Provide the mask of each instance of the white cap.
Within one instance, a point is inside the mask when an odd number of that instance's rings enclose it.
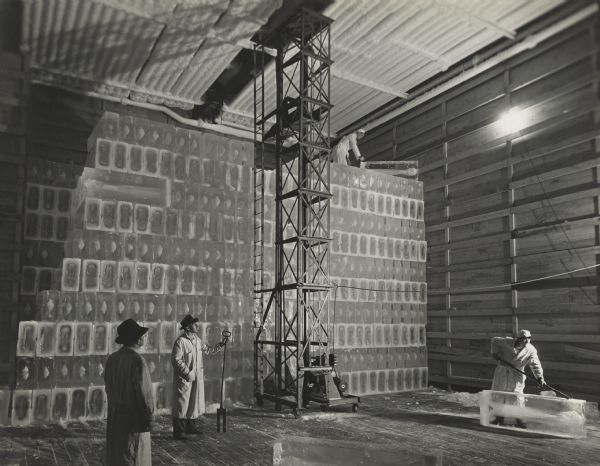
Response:
[[[531,338],[531,333],[529,330],[523,329],[518,332],[518,338]]]

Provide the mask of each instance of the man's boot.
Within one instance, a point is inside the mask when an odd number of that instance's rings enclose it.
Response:
[[[174,418],[173,419],[173,435],[175,439],[181,440],[185,440],[186,438],[184,432],[186,429],[186,419]]]
[[[504,417],[502,416],[495,416],[495,417],[490,423],[490,424],[495,425],[504,426]]]
[[[202,433],[200,429],[198,428],[197,419],[186,419],[186,427],[185,432],[189,434],[200,434]]]
[[[517,418],[516,421],[515,426],[518,428],[526,429],[527,428],[527,424],[523,421],[521,419]]]

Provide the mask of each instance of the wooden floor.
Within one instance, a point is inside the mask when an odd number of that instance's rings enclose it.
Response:
[[[273,405],[267,404],[262,408],[243,408],[228,410],[228,432],[217,434],[215,414],[206,415],[203,420],[204,434],[184,442],[172,439],[169,418],[164,416],[157,420],[152,436],[154,464],[251,465],[272,465],[273,441],[281,436],[290,435],[340,440],[351,440],[362,443],[390,445],[425,452],[442,451],[444,465],[474,465],[585,466],[600,465],[600,422],[597,418],[588,420],[587,439],[560,439],[518,432],[504,432],[479,426],[477,407],[468,404],[468,397],[439,391],[424,392],[364,397],[358,413],[352,414],[347,406],[332,412],[322,412],[318,409],[305,411],[300,419],[295,419],[289,411],[275,412]],[[77,424],[65,426],[14,428],[0,428],[0,465],[101,465],[103,456],[105,423]]]

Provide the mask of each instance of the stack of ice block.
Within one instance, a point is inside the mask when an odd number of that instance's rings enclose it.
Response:
[[[331,165],[331,220],[330,281],[338,285],[330,296],[330,317],[333,322],[330,342],[337,356],[339,376],[348,383],[348,393],[362,395],[424,389],[428,384],[426,336],[427,292],[426,276],[427,246],[425,236],[423,182],[398,177],[335,163]],[[265,224],[264,228],[265,248],[265,288],[273,287],[275,282],[275,172],[266,175],[265,196]],[[266,335],[273,335],[274,325],[271,312],[265,329]]]
[[[190,312],[202,320],[201,337],[210,345],[220,341],[223,329],[232,330],[225,375],[225,401],[248,402],[253,395],[252,271],[252,143],[131,116],[105,112],[88,141],[89,157],[86,166],[72,167],[42,160],[28,162],[28,176],[19,333],[17,339],[16,390],[0,390],[0,424],[25,425],[105,417],[104,373],[107,355],[117,350],[116,329],[123,320],[131,317],[149,328],[140,352],[144,354],[153,384],[156,413],[169,412],[172,373],[170,354],[182,318]],[[207,405],[221,399],[221,356],[205,359],[205,391]]]
[[[526,425],[525,432],[540,433],[569,438],[586,436],[584,411],[585,401],[576,399],[567,399],[549,396],[485,390],[480,393],[480,425],[523,431],[523,427],[517,428],[517,424]]]

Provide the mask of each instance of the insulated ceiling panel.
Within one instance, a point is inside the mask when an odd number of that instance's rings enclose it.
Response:
[[[78,87],[108,94],[187,108],[202,102],[202,96],[254,34],[281,4],[280,0],[53,0],[37,1],[25,0],[23,42],[24,48],[29,51],[30,63],[37,79],[72,87]]]

